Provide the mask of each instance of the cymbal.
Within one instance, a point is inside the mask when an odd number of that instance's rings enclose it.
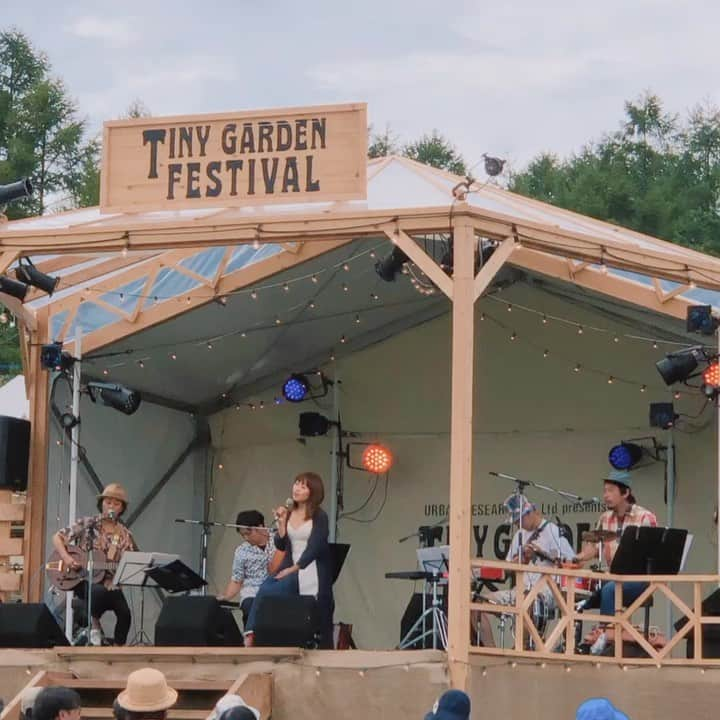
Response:
[[[592,531],[584,531],[581,536],[582,541],[592,543],[606,542],[615,540],[619,537],[619,533],[617,531],[601,530],[594,530]]]

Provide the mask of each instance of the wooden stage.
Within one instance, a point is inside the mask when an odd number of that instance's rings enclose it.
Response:
[[[0,649],[0,695],[7,704],[1,720],[17,720],[19,707],[16,695],[28,684],[64,684],[77,688],[83,699],[86,720],[111,718],[111,702],[122,687],[129,671],[150,665],[163,671],[180,694],[177,706],[170,713],[170,720],[206,720],[218,698],[227,692],[237,692],[263,710],[263,717],[278,720],[316,720],[320,718],[417,720],[423,717],[439,694],[448,688],[449,677],[446,653],[439,651],[307,651],[289,648],[175,648],[155,647],[99,648],[74,647],[45,650]],[[527,659],[472,656],[469,672],[469,691],[478,717],[519,717],[530,710],[536,720],[572,717],[580,701],[592,696],[608,696],[632,718],[659,717],[711,717],[720,702],[720,668],[668,667],[582,663],[570,664],[562,659],[538,663]]]

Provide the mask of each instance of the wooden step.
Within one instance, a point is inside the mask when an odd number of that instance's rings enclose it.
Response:
[[[199,710],[193,709],[171,708],[168,712],[168,720],[206,720],[212,711],[212,708]],[[112,708],[102,707],[82,707],[82,716],[84,720],[90,720],[92,719],[103,720],[107,718],[113,718],[113,713]]]
[[[56,677],[54,673],[48,672],[49,683],[55,683],[71,688],[80,690],[84,689],[91,690],[121,690],[125,688],[125,681],[121,679],[110,679],[68,678],[61,674]],[[170,680],[170,686],[179,691],[227,691],[230,685],[228,681],[206,680]]]

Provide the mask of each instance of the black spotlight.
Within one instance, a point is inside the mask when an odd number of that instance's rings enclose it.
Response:
[[[330,428],[334,423],[327,418],[319,413],[310,411],[311,412],[304,412],[299,414],[299,432],[301,437],[315,437],[327,435]]]
[[[674,426],[675,421],[679,416],[675,413],[673,403],[669,402],[661,402],[659,403],[651,403],[649,407],[649,423],[651,427],[656,427],[667,430]]]
[[[485,170],[486,174],[492,177],[497,176],[501,174],[506,161],[502,159],[485,154],[483,154]]]
[[[47,344],[41,346],[40,361],[41,367],[48,370],[65,371],[72,367],[75,359],[66,351],[62,351],[62,342],[56,342]]]
[[[56,288],[60,280],[60,277],[53,277],[38,270],[29,258],[21,258],[18,266],[15,271],[17,279],[22,282],[38,288],[51,295]]]
[[[389,282],[394,281],[397,275],[401,270],[403,266],[409,259],[403,250],[396,246],[391,253],[383,260],[376,262],[375,267],[376,272],[384,281]]]
[[[25,178],[10,184],[0,185],[0,204],[4,204],[17,199],[30,196],[33,190],[32,184],[30,180]]]
[[[98,395],[104,404],[117,410],[127,415],[133,414],[139,407],[141,403],[141,396],[139,392],[127,388],[121,385],[116,384],[92,381],[87,384],[87,389],[92,401],[95,402]]]
[[[663,359],[656,363],[656,367],[666,385],[671,385],[677,382],[685,381],[694,371],[698,365],[698,356],[702,356],[702,348],[695,347],[669,354]]]
[[[643,455],[644,451],[642,447],[634,443],[626,442],[623,442],[611,448],[608,455],[609,462],[614,469],[619,470],[629,470],[639,462]]]
[[[687,308],[686,323],[686,331],[705,335],[713,335],[720,321],[712,316],[712,307],[709,305],[695,305]]]
[[[26,284],[17,281],[5,276],[0,276],[0,292],[5,293],[23,302],[28,291],[28,287]]]

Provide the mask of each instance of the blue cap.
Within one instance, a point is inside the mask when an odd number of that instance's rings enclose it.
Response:
[[[518,522],[519,519],[536,509],[536,506],[528,500],[528,498],[523,495],[518,496],[512,493],[503,503],[505,507],[510,515],[513,522]]]
[[[622,484],[628,487],[632,487],[632,476],[630,472],[623,470],[613,470],[603,479],[613,483]]]
[[[579,707],[576,713],[576,720],[629,720],[628,716],[614,707],[612,703],[606,698],[592,698],[582,703]]]
[[[466,693],[458,690],[449,690],[442,695],[436,702],[432,711],[425,716],[425,720],[469,720],[471,707],[470,698]]]

